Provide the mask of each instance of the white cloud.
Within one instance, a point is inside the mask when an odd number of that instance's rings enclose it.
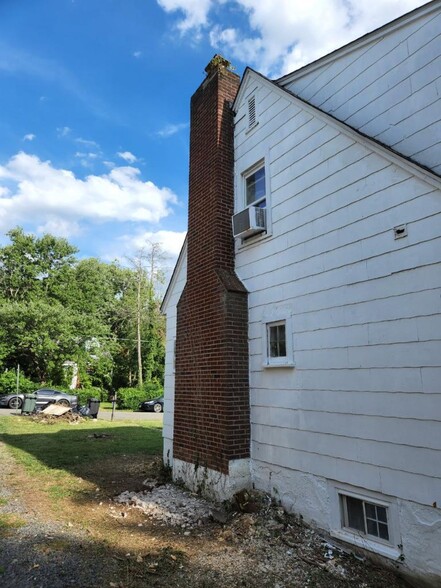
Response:
[[[43,234],[47,233],[61,237],[67,238],[81,234],[82,232],[81,228],[78,222],[70,221],[54,217],[48,217],[46,221],[42,224],[37,227],[37,233]]]
[[[31,220],[41,226],[60,226],[65,233],[77,233],[80,221],[98,222],[123,221],[157,223],[171,212],[170,206],[178,201],[175,195],[169,188],[161,188],[149,181],[140,180],[140,170],[131,166],[116,167],[107,174],[99,175],[90,175],[83,179],[77,178],[72,171],[55,168],[50,161],[41,161],[38,157],[21,152],[11,158],[4,166],[0,166],[0,230],[7,230],[16,225]]]
[[[419,6],[426,4],[426,0],[341,0],[316,0],[309,2],[302,0],[277,0],[277,8],[273,0],[205,0],[200,2],[187,0],[157,0],[161,7],[168,12],[181,11],[184,15],[178,26],[184,32],[194,29],[200,31],[201,27],[207,32],[212,46],[230,59],[237,59],[268,75],[280,75],[294,70]],[[213,9],[224,3],[224,15],[239,8],[247,18],[248,30],[244,31],[233,26],[225,26],[226,17],[216,23],[218,12]]]
[[[206,25],[209,12],[216,0],[157,0],[158,4],[167,12],[180,12],[184,13],[184,18],[178,22],[178,28],[183,33],[192,29]]]
[[[58,137],[64,137],[68,136],[71,132],[71,128],[67,126],[63,126],[65,127],[58,127],[57,130],[56,128]]]
[[[98,154],[94,152],[85,153],[83,152],[76,152],[75,155],[75,157],[81,158],[85,158],[94,159],[98,158]]]
[[[182,247],[187,232],[178,232],[163,230],[154,232],[145,232],[139,233],[133,236],[125,236],[120,239],[128,244],[129,244],[131,249],[138,250],[144,248],[153,243],[159,243],[163,251],[173,257],[177,257]]]
[[[36,135],[32,133],[28,133],[30,134],[27,134],[23,137],[23,141],[33,141],[36,137]]]
[[[188,123],[181,123],[177,124],[168,124],[162,129],[156,132],[157,136],[164,138],[167,138],[176,134],[182,130],[188,127]]]
[[[89,140],[81,138],[76,138],[75,141],[80,144],[90,148],[99,148],[99,147],[98,143],[92,140]]]
[[[129,163],[134,163],[138,161],[138,158],[132,153],[128,151],[124,151],[126,152],[118,152],[117,155],[118,156],[122,159]]]

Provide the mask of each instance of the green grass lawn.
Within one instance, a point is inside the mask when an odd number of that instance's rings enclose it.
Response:
[[[101,409],[106,410],[112,410],[112,403],[110,402],[106,402],[102,401],[100,404],[100,411]],[[115,411],[122,412],[133,412],[132,409],[120,409],[116,407],[115,406]]]
[[[0,417],[0,438],[11,450],[14,456],[28,471],[41,472],[49,470],[60,470],[70,472],[76,472],[80,463],[85,461],[89,464],[111,457],[124,456],[156,455],[161,453],[162,446],[161,423],[156,421],[138,421],[110,422],[95,420],[89,420],[79,424],[70,424],[65,422],[54,424],[44,424],[31,421],[29,417],[13,416]],[[105,436],[100,438],[93,434]]]

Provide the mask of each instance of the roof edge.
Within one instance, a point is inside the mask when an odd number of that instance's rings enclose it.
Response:
[[[387,145],[361,132],[357,129],[340,120],[296,95],[291,91],[248,67],[245,73],[247,77],[254,75],[266,84],[291,99],[300,103],[302,107],[314,114],[324,118],[328,123],[360,141],[367,143],[372,149],[397,164],[439,189],[441,189],[441,176],[429,168],[393,149]],[[234,103],[234,108],[240,98],[242,83]],[[245,80],[245,74],[243,80]]]
[[[170,295],[177,278],[177,275],[182,264],[185,255],[187,250],[187,234],[185,239],[173,270],[173,272],[168,285],[161,304],[160,309],[161,313],[166,314],[166,309]]]
[[[344,56],[356,47],[361,47],[378,37],[383,35],[387,31],[398,29],[412,21],[416,20],[441,8],[441,0],[433,0],[369,32],[362,36],[307,64],[294,71],[274,80],[277,83],[281,85],[287,84],[302,76],[315,70],[328,62],[335,61]]]

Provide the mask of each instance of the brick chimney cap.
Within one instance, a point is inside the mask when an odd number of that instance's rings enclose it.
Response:
[[[205,70],[208,76],[217,70],[223,70],[227,69],[231,70],[235,68],[233,68],[231,63],[226,58],[216,53],[206,67]]]

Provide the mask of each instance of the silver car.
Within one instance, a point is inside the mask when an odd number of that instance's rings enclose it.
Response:
[[[54,389],[42,388],[33,393],[37,396],[36,403],[36,407],[40,409],[51,403],[55,403],[64,406],[69,406],[73,408],[77,406],[78,400],[77,396],[72,394],[68,394]],[[9,394],[0,396],[0,407],[18,409],[22,407],[24,399],[24,394]]]

